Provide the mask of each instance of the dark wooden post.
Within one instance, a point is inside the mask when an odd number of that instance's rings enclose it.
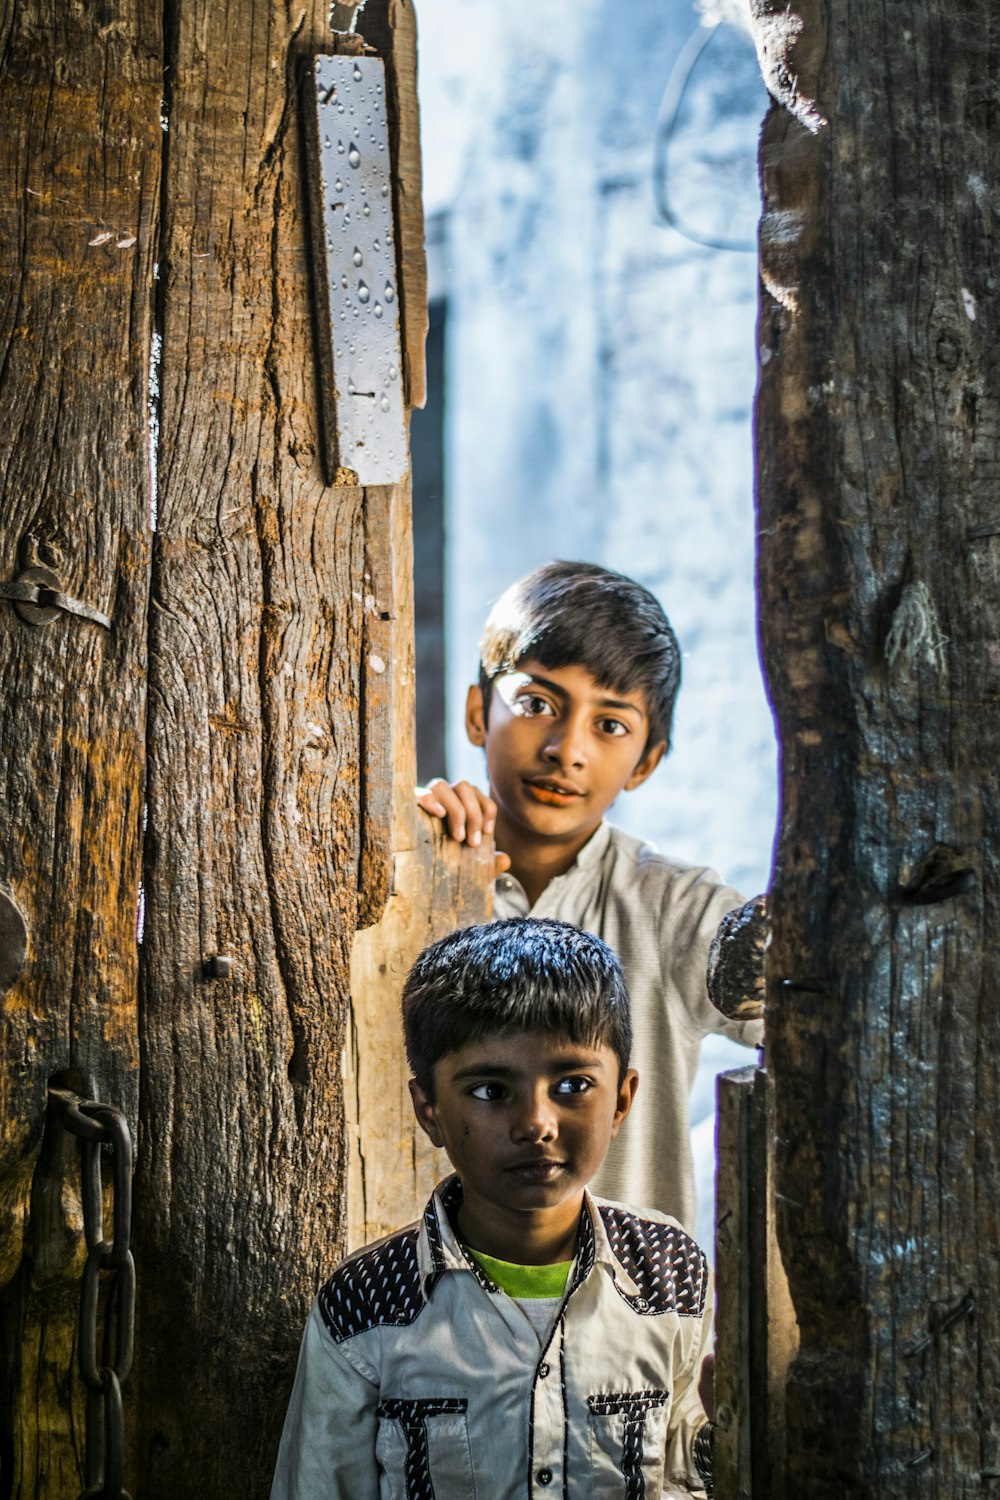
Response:
[[[953,1499],[996,1494],[1000,1476],[998,1413],[1000,1160],[995,1146],[998,1087],[998,768],[1000,373],[997,333],[995,185],[1000,175],[1000,15],[993,0],[922,0],[896,7],[855,0],[787,6],[755,0],[759,41],[775,100],[763,133],[761,372],[758,417],[762,638],[782,742],[782,820],[771,908],[767,1058],[774,1089],[777,1228],[802,1342],[787,1383],[786,1493],[798,1500],[899,1496]]]
[[[136,1363],[126,1391],[127,1483],[138,1500],[266,1495],[305,1310],[318,1282],[345,1246],[348,1226],[412,1217],[428,1175],[399,1106],[404,1075],[395,1023],[400,973],[434,931],[484,913],[491,862],[446,849],[413,819],[412,600],[408,482],[365,491],[345,469],[328,484],[321,459],[297,77],[313,51],[374,47],[386,61],[406,399],[420,400],[425,309],[413,10],[409,0],[368,0],[363,35],[332,40],[326,2],[291,11],[276,0],[179,0],[164,10],[50,6],[33,0],[0,20],[0,161],[2,165],[0,371],[4,585],[29,565],[50,569],[61,592],[111,618],[111,628],[63,611],[46,626],[27,625],[0,596],[0,740],[6,798],[0,834],[0,982],[5,983],[0,1166],[3,1408],[0,1420],[0,1494],[62,1500],[81,1489],[81,1395],[71,1369],[82,1256],[76,1147],[45,1131],[45,1087],[55,1076],[124,1108],[138,1137],[133,1241],[139,1276]],[[154,331],[160,441],[155,497],[148,478],[147,392]],[[145,898],[140,961],[135,932],[141,872]]]
[[[138,1032],[135,1002],[145,726],[146,619],[149,566],[149,500],[146,418],[160,158],[160,11],[152,6],[70,6],[38,0],[2,11],[0,33],[0,586],[40,577],[69,599],[108,618],[111,628],[65,609],[42,611],[0,598],[0,896],[7,936],[24,931],[8,901],[18,908],[28,928],[24,960],[4,964],[0,1088],[0,1492],[20,1497],[71,1496],[79,1489],[81,1389],[74,1375],[76,1317],[83,1258],[76,1146],[54,1122],[46,1133],[46,1089],[51,1081],[70,1083],[137,1118]]]

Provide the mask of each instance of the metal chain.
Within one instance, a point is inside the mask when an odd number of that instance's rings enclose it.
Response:
[[[134,1259],[130,1250],[132,1170],[132,1144],[127,1120],[120,1110],[82,1098],[65,1089],[49,1088],[49,1097],[65,1128],[80,1139],[82,1199],[87,1258],[82,1281],[79,1321],[78,1352],[80,1375],[87,1389],[84,1484],[79,1500],[132,1500],[123,1486],[124,1454],[124,1424],[121,1388],[130,1373],[133,1355],[136,1280]],[[112,1172],[112,1235],[105,1239],[103,1217],[102,1150],[108,1146]],[[98,1318],[102,1272],[109,1273],[101,1351],[98,1355]]]

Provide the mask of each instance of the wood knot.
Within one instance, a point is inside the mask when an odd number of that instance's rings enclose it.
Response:
[[[967,892],[976,884],[976,873],[966,853],[938,843],[912,866],[904,866],[901,873],[900,892],[904,904],[921,905],[938,903]]]

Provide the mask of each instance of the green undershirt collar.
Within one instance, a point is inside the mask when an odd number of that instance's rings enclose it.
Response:
[[[509,1295],[516,1298],[537,1299],[563,1297],[573,1260],[546,1265],[523,1265],[499,1260],[465,1244],[464,1249],[482,1268],[493,1282]]]

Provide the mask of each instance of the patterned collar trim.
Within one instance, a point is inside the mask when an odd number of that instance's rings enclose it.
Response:
[[[418,1256],[421,1282],[428,1298],[443,1275],[450,1271],[470,1271],[487,1291],[494,1294],[500,1291],[479,1264],[466,1254],[452,1227],[454,1216],[462,1202],[462,1184],[456,1173],[440,1183],[424,1210],[418,1246]],[[631,1277],[614,1254],[596,1202],[589,1192],[585,1190],[580,1239],[573,1278],[566,1295],[571,1295],[586,1279],[595,1266],[602,1266],[625,1291],[635,1294],[638,1290]]]

